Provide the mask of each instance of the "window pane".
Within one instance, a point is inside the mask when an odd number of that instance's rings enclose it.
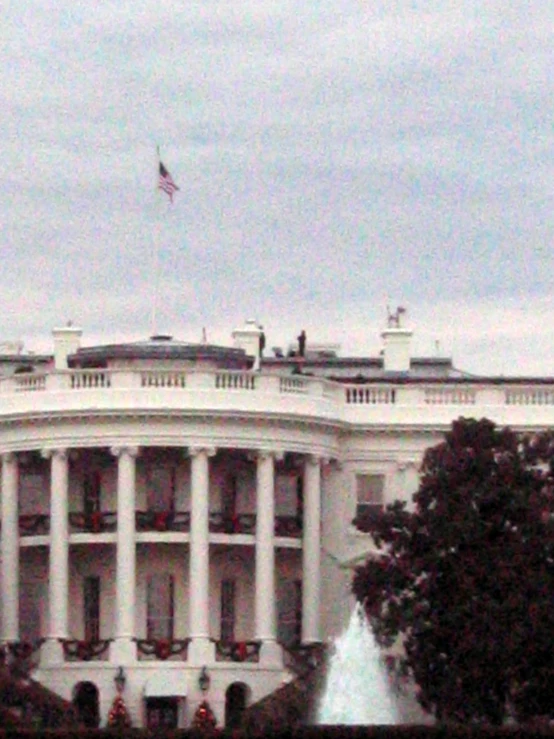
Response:
[[[221,625],[220,623],[221,640],[225,642],[233,642],[235,638],[235,581],[229,580],[225,580],[221,582]]]
[[[147,582],[147,639],[173,639],[174,605],[174,579],[172,575],[164,573],[149,576]]]
[[[100,578],[96,576],[91,576],[84,579],[84,624],[85,640],[90,641],[97,641],[100,637]]]
[[[101,507],[101,474],[99,470],[88,470],[84,472],[83,489],[83,506],[85,514],[89,514],[100,511]]]
[[[278,640],[286,646],[292,646],[300,643],[301,637],[302,611],[302,584],[300,580],[284,581],[280,581],[278,592]]]
[[[171,466],[155,466],[149,472],[148,476],[147,499],[147,506],[149,510],[156,511],[167,511],[174,510],[175,486],[175,468]]]
[[[356,476],[357,494],[356,521],[356,525],[360,526],[362,521],[367,524],[375,520],[383,509],[384,499],[385,475],[369,474],[361,474]]]

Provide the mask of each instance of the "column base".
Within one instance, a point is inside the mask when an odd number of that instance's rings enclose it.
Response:
[[[137,652],[136,643],[131,638],[125,637],[117,638],[111,643],[110,648],[109,659],[110,663],[120,665],[127,665],[134,664],[137,659]]]
[[[278,644],[276,640],[266,640],[261,642],[259,664],[264,667],[279,669],[283,669],[283,652],[282,647]]]
[[[188,651],[187,662],[191,665],[201,666],[215,662],[215,644],[208,637],[197,637],[192,639],[188,647]]]
[[[41,647],[40,654],[40,667],[54,667],[63,665],[65,661],[63,646],[61,642],[56,638],[48,638]]]

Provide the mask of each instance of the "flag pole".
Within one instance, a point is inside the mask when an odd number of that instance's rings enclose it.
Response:
[[[152,259],[153,265],[152,270],[154,284],[151,317],[151,336],[157,335],[157,311],[159,284],[159,253],[160,231],[160,217],[158,205],[159,195],[158,193],[156,196],[156,209],[155,207],[156,223],[153,232],[153,252]],[[155,191],[159,193],[159,184],[160,154],[160,147],[156,144],[156,180]]]

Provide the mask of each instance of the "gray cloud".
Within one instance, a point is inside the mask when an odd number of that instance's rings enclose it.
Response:
[[[154,247],[160,248],[160,328],[194,341],[204,325],[222,340],[247,316],[259,316],[278,343],[286,343],[304,325],[316,339],[340,338],[350,352],[376,351],[387,299],[409,305],[422,350],[433,351],[435,339],[454,352],[458,365],[476,371],[549,373],[554,342],[547,317],[552,286],[553,139],[552,126],[552,32],[554,10],[540,0],[488,3],[439,1],[358,4],[335,0],[324,3],[204,0],[179,9],[167,0],[90,4],[60,0],[53,9],[33,0],[7,4],[0,108],[4,145],[1,180],[2,292],[1,336],[26,338],[28,345],[44,344],[53,325],[72,318],[92,341],[142,337],[150,331]],[[156,142],[181,189],[171,210],[155,192]],[[494,306],[494,321],[482,321],[484,307]]]

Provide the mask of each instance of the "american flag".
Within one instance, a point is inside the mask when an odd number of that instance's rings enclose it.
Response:
[[[169,196],[170,202],[173,202],[173,194],[180,189],[176,184],[168,171],[160,159],[159,166],[159,182],[158,187],[163,191]]]

